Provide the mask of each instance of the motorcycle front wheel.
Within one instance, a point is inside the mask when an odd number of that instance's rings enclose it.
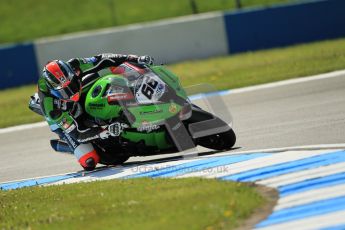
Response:
[[[216,150],[227,150],[231,149],[234,145],[236,141],[236,136],[232,128],[229,131],[221,133],[203,137],[197,139],[197,144],[203,147],[204,147]]]
[[[228,131],[211,135],[197,138],[196,140],[196,144],[201,146],[204,147],[216,150],[228,150],[232,148],[235,144],[236,142],[236,135],[233,129],[229,129]],[[214,118],[215,116],[210,113],[203,110],[199,107],[193,104],[192,107],[192,115],[187,121],[190,123],[198,122],[208,120]],[[223,120],[224,126],[228,126],[227,125]]]

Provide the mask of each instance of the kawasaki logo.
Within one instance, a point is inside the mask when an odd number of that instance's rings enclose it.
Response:
[[[103,103],[99,104],[95,103],[89,103],[89,106],[92,107],[100,108],[105,107],[105,104]]]

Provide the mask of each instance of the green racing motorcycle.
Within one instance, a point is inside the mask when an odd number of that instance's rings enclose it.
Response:
[[[105,128],[115,121],[122,121],[123,130],[119,136],[93,140],[91,142],[99,154],[101,164],[110,165],[122,164],[132,156],[142,156],[176,152],[191,149],[197,145],[216,150],[227,150],[232,148],[236,141],[236,136],[231,126],[216,116],[191,103],[177,76],[162,66],[147,66],[127,62],[111,70],[109,69],[101,70],[97,74],[91,73],[84,76],[82,81],[83,107],[87,116],[84,122],[86,126],[101,126]],[[30,99],[29,108],[42,116],[38,100]]]

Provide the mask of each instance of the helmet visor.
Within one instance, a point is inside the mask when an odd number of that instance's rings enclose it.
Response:
[[[51,93],[55,96],[61,99],[68,100],[78,101],[79,99],[80,92],[81,88],[81,84],[80,83],[76,77],[73,77],[71,81],[65,83],[63,87],[51,90]]]

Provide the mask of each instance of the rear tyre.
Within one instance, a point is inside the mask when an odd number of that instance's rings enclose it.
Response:
[[[127,161],[130,157],[128,156],[117,156],[117,157],[110,159],[106,161],[101,158],[101,159],[100,163],[106,165],[120,165]]]
[[[236,136],[233,130],[232,129],[226,132],[213,135],[209,136],[202,137],[197,139],[197,144],[203,147],[204,147],[216,150],[227,150],[231,149],[234,145],[236,141]]]
[[[95,148],[97,152],[100,157],[100,164],[109,165],[118,165],[122,164],[127,161],[130,157],[129,155],[121,153],[116,152],[116,148],[113,148],[109,146],[105,147],[104,146],[101,148],[96,145],[94,145]]]

